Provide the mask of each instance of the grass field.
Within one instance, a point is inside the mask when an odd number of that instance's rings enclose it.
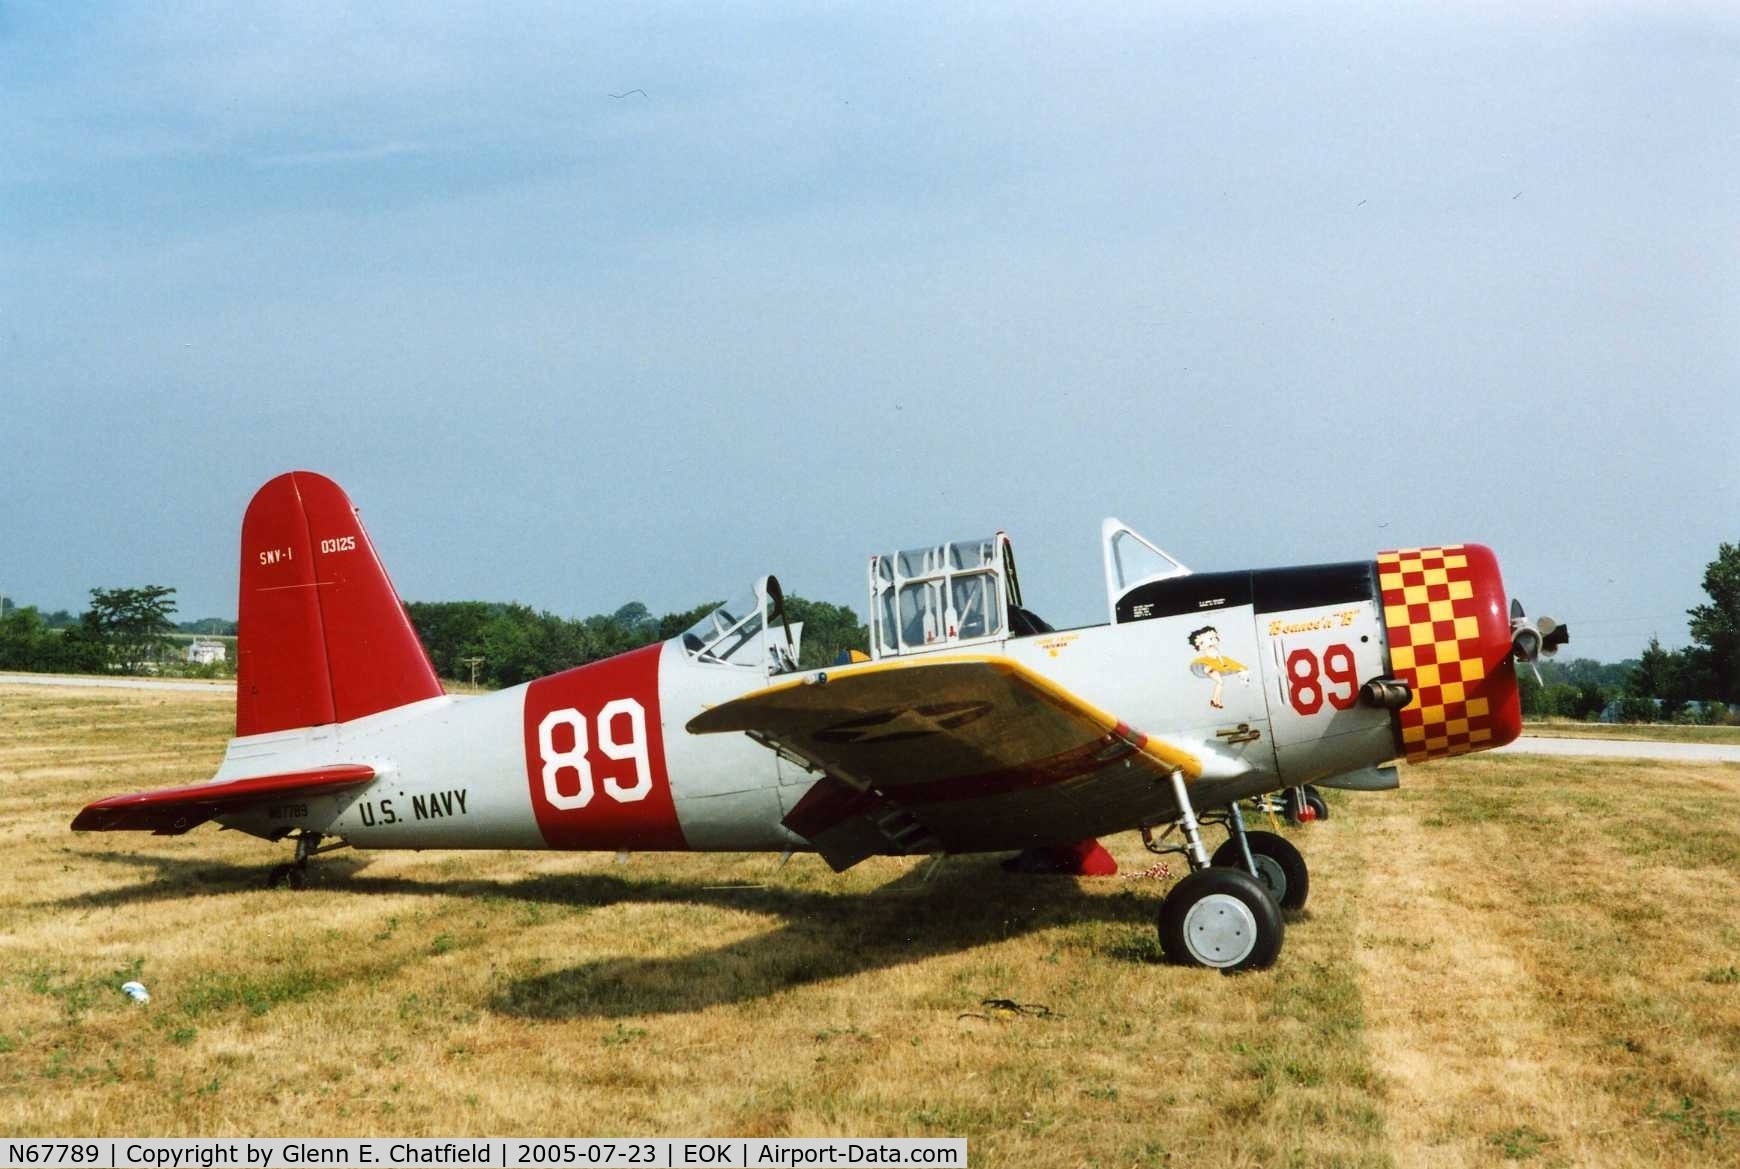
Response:
[[[265,869],[289,850],[207,827],[183,838],[70,834],[66,822],[95,795],[207,778],[229,733],[230,701],[220,695],[0,688],[0,1135],[966,1135],[975,1166],[1731,1166],[1740,1161],[1740,768],[1478,757],[1405,772],[1400,793],[1332,796],[1333,818],[1293,833],[1313,865],[1313,894],[1273,971],[1233,978],[1159,965],[1152,923],[1164,881],[1004,877],[991,860],[874,861],[837,876],[814,858],[609,856],[514,853],[333,854],[306,892],[263,890]],[[1131,835],[1107,842],[1130,873],[1149,859]],[[140,978],[154,1001],[135,1006],[117,987]],[[985,1006],[986,998],[1026,1004],[1025,1013]]]

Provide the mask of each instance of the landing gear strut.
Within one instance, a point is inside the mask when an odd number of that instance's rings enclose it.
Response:
[[[295,851],[293,861],[276,865],[269,873],[266,884],[268,888],[288,887],[294,890],[304,889],[308,881],[308,861],[313,856],[349,846],[348,842],[343,840],[321,847],[322,834],[303,830],[295,836]]]
[[[1234,808],[1227,821],[1232,834],[1226,844],[1237,849],[1239,865],[1218,866],[1208,855],[1180,770],[1170,776],[1184,843],[1164,845],[1143,828],[1143,840],[1151,852],[1183,854],[1192,869],[1169,893],[1161,907],[1157,924],[1162,951],[1174,963],[1205,966],[1227,973],[1268,967],[1278,958],[1285,927],[1277,897],[1252,874],[1258,849],[1248,847],[1256,834],[1246,834]]]
[[[1309,874],[1304,858],[1297,848],[1283,836],[1267,831],[1245,829],[1239,807],[1235,804],[1228,807],[1225,817],[1229,838],[1212,854],[1211,863],[1214,867],[1236,868],[1251,873],[1264,885],[1282,910],[1295,911],[1304,908],[1309,890]]]

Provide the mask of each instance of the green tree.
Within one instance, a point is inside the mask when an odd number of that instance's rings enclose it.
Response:
[[[235,636],[237,632],[237,622],[217,618],[206,618],[195,621],[177,623],[177,632],[193,634],[199,636]]]
[[[1559,717],[1580,719],[1584,718],[1582,698],[1579,688],[1567,682],[1559,682],[1546,687],[1543,704],[1548,715]]]
[[[868,652],[868,630],[851,608],[787,595],[785,605],[788,621],[803,623],[802,641],[800,647],[800,667],[808,669],[833,665],[841,653],[853,650]]]
[[[1719,545],[1717,558],[1707,565],[1702,587],[1711,600],[1688,610],[1690,631],[1694,646],[1695,666],[1706,674],[1715,692],[1697,697],[1715,697],[1727,703],[1740,702],[1740,545],[1725,542]]]
[[[32,606],[21,608],[9,608],[0,618],[0,668],[32,671],[52,668],[47,663],[53,652],[56,635],[50,633],[38,610]]]
[[[713,601],[703,603],[686,610],[664,615],[659,621],[657,636],[658,640],[667,640],[680,634],[724,602],[720,601]]]
[[[79,621],[61,631],[56,637],[50,653],[44,660],[43,669],[73,673],[102,673],[107,671],[109,662],[109,642],[100,627],[95,612],[85,612]]]
[[[408,615],[438,674],[450,678],[470,678],[470,669],[464,659],[485,654],[481,647],[483,631],[493,616],[499,614],[506,607],[478,601],[462,602],[413,602],[406,606]],[[480,679],[488,676],[480,672]]]
[[[109,662],[126,672],[133,672],[160,653],[168,643],[167,635],[175,630],[170,616],[176,609],[173,587],[151,585],[137,588],[91,589],[92,605],[87,615],[107,650]]]
[[[490,616],[479,631],[474,655],[485,659],[479,676],[486,684],[497,687],[507,687],[533,680],[545,672],[531,620],[531,611],[523,606],[511,605]]]
[[[642,645],[655,639],[660,622],[641,601],[631,601],[618,609],[612,616],[614,623],[626,631],[644,638]]]
[[[1627,681],[1627,697],[1655,700],[1659,703],[1657,718],[1668,722],[1686,699],[1683,684],[1686,673],[1683,655],[1663,648],[1656,637],[1652,636],[1648,645],[1638,660]]]

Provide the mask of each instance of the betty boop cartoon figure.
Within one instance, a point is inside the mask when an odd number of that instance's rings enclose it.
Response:
[[[1190,670],[1199,677],[1212,679],[1214,685],[1209,704],[1216,709],[1222,709],[1224,680],[1227,675],[1236,675],[1246,684],[1250,684],[1250,675],[1247,667],[1221,653],[1219,632],[1214,626],[1205,626],[1189,634],[1188,641],[1198,654],[1190,663]]]

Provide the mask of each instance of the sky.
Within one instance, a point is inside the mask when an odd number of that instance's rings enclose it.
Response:
[[[794,594],[863,608],[868,554],[1008,530],[1029,607],[1060,627],[1106,619],[1099,521],[1114,514],[1199,571],[1358,559],[1388,548],[1477,540],[1496,549],[1511,594],[1572,626],[1572,656],[1633,657],[1652,635],[1678,649],[1716,548],[1740,533],[1740,11],[1728,4],[1094,4],[56,3],[0,3],[0,592],[18,603],[79,611],[93,586],[174,585],[182,618],[234,615],[240,515],[255,488],[285,469],[316,469],[346,487],[407,600],[507,599],[577,617],[640,600],[659,613],[729,596],[770,571]]]

